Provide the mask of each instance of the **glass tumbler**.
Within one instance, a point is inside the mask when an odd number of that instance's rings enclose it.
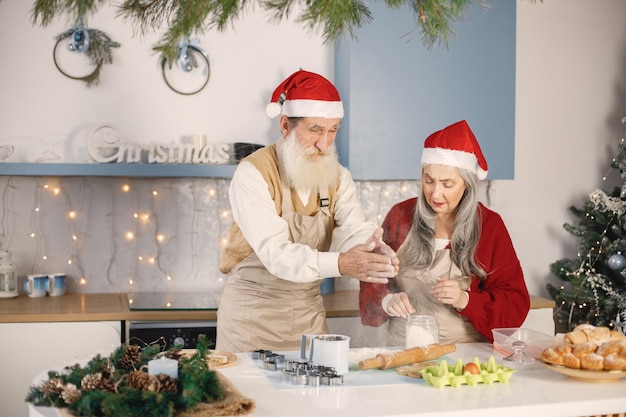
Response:
[[[407,318],[406,329],[406,335],[405,348],[418,347],[425,346],[439,342],[439,329],[437,320],[434,316],[413,314]]]

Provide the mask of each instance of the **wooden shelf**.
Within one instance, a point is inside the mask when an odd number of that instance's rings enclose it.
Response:
[[[9,176],[92,176],[115,177],[202,177],[231,178],[236,168],[235,164],[150,164],[140,163],[134,164],[112,163],[107,164],[93,163],[0,163],[0,175]]]

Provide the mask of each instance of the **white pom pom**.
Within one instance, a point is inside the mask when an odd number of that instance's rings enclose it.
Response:
[[[270,102],[266,107],[266,113],[270,118],[274,118],[281,114],[281,107],[278,103],[274,102]]]

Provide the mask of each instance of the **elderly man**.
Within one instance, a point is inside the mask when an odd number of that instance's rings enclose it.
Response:
[[[382,230],[367,220],[361,208],[354,183],[348,170],[339,164],[334,142],[344,113],[339,94],[333,84],[320,75],[300,70],[288,77],[277,87],[267,108],[268,115],[275,117],[279,115],[282,138],[273,144],[257,151],[241,161],[232,179],[229,194],[233,215],[233,223],[228,244],[221,255],[220,270],[227,275],[218,310],[216,349],[243,352],[257,349],[292,350],[299,349],[301,334],[328,334],[320,284],[325,277],[349,276],[365,282],[385,283],[397,273],[398,260],[394,252],[381,240]]]

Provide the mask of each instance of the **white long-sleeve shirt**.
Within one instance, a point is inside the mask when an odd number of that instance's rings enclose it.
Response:
[[[335,228],[333,232],[332,247],[330,252],[322,252],[303,244],[289,242],[289,230],[287,222],[277,214],[275,204],[270,195],[268,185],[261,174],[251,163],[243,161],[239,163],[231,182],[229,190],[229,196],[234,220],[251,247],[269,272],[283,279],[298,282],[309,282],[323,278],[340,276],[338,264],[339,254],[357,244],[363,244],[372,234],[377,226],[373,223],[368,221],[361,207],[356,191],[356,187],[349,171],[341,166],[340,181],[335,204]],[[312,190],[298,190],[301,199],[306,202]]]

